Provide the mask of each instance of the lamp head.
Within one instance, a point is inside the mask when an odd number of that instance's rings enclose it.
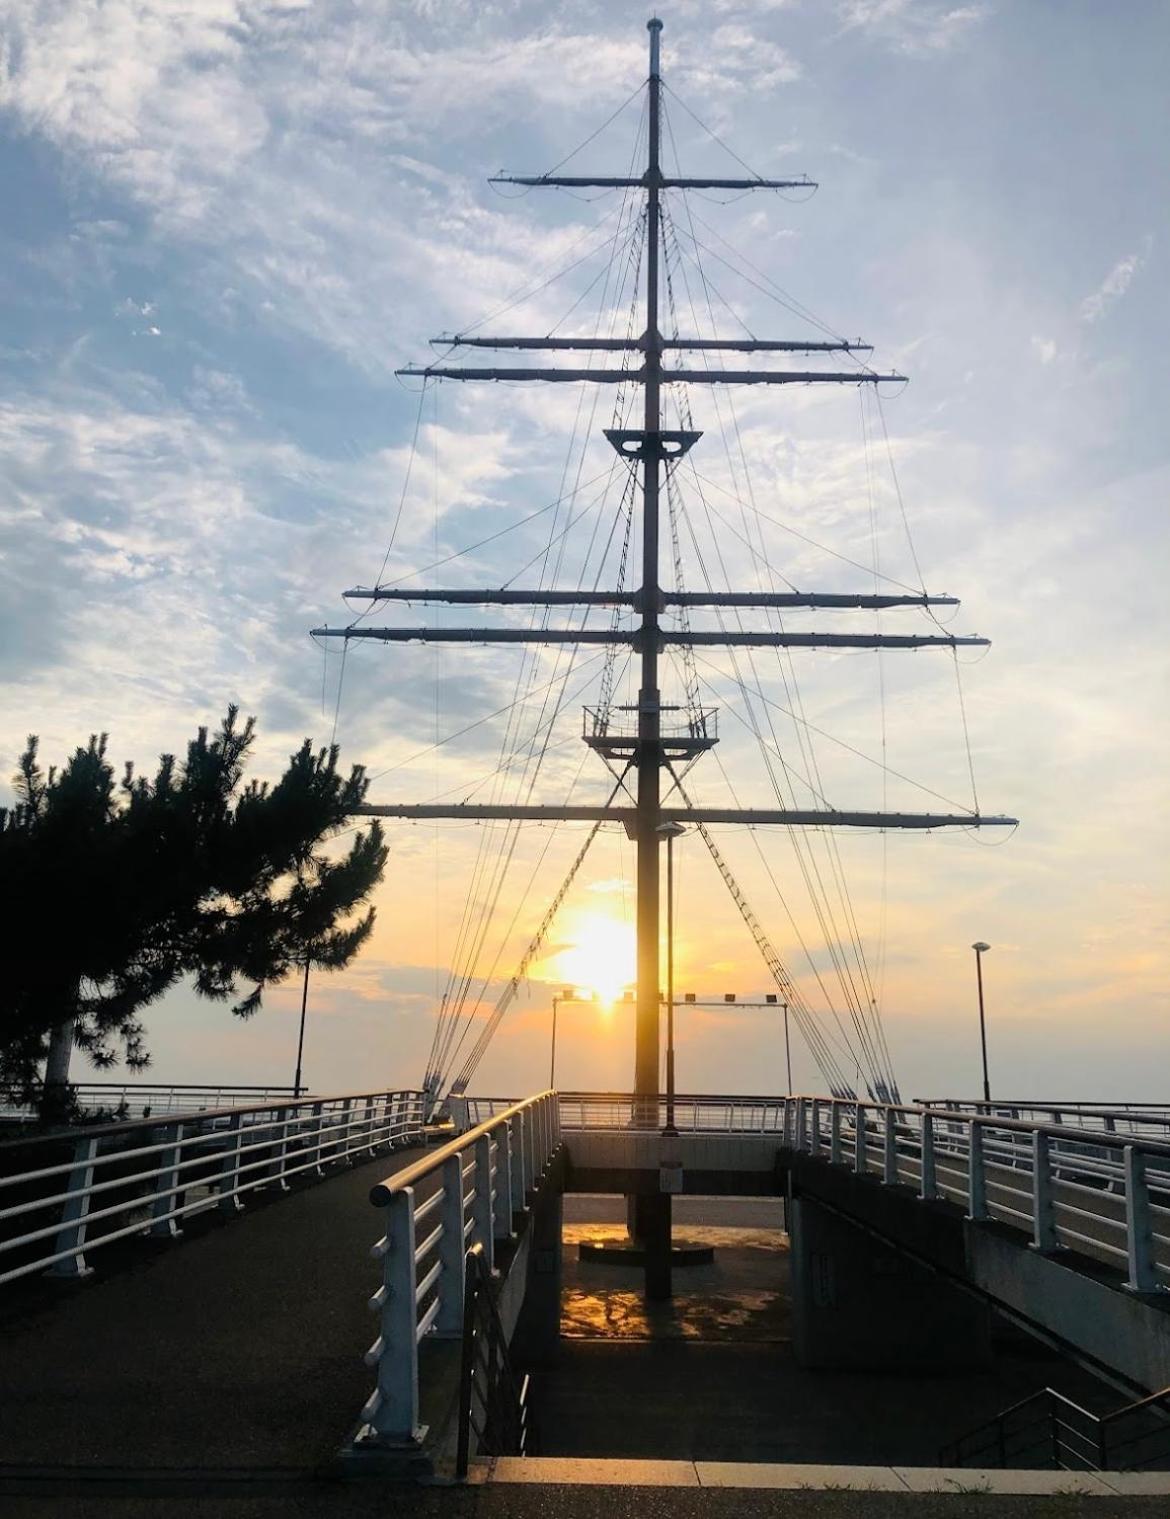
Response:
[[[686,830],[684,826],[677,822],[668,821],[658,824],[655,831],[659,836],[667,839],[676,838],[684,834]]]
[[[977,941],[971,946],[978,954],[989,950],[992,946],[982,941]]]

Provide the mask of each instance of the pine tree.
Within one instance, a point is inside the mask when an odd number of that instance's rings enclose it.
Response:
[[[129,764],[116,784],[104,735],[91,737],[60,770],[39,768],[37,739],[30,738],[15,779],[18,805],[0,813],[0,889],[11,904],[3,1002],[0,1006],[0,1082],[26,1093],[34,1088],[54,1030],[68,1031],[99,1068],[123,1058],[132,1070],[150,1063],[139,1013],[187,974],[202,997],[233,1002],[233,1013],[246,1018],[260,1009],[264,989],[307,962],[331,970],[347,965],[373,931],[374,908],[363,907],[383,873],[387,853],[380,824],[358,831],[341,857],[327,851],[367,792],[363,767],[340,774],[337,747],[315,750],[307,739],[275,786],[243,778],[256,727],[231,707],[214,737],[201,727],[181,763],[164,754],[153,777],[138,776]]]

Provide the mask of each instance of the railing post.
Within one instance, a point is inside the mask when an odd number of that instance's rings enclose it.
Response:
[[[347,1097],[344,1101],[340,1117],[340,1138],[335,1145],[332,1158],[344,1162],[348,1167],[356,1163],[350,1158],[350,1132],[352,1124],[352,1098]]]
[[[324,1103],[319,1101],[312,1104],[311,1113],[314,1123],[315,1163],[311,1168],[318,1177],[324,1176],[324,1169],[322,1160],[323,1138],[323,1113]],[[298,1132],[303,1132],[298,1125]]]
[[[805,1098],[798,1098],[796,1102],[795,1115],[795,1125],[794,1148],[799,1151],[804,1151],[806,1126],[805,1118],[806,1108]]]
[[[539,1179],[537,1148],[537,1126],[531,1103],[521,1110],[521,1115],[523,1130],[523,1144],[525,1161],[524,1170],[525,1191],[526,1195],[536,1190]]]
[[[811,1104],[811,1113],[810,1117],[811,1127],[810,1134],[809,1151],[812,1156],[818,1156],[820,1152],[820,1114],[821,1104],[819,1099],[814,1098]]]
[[[513,1218],[526,1210],[526,1203],[524,1128],[522,1119],[518,1114],[508,1120],[508,1127],[510,1135],[510,1165],[511,1211]]]
[[[883,1150],[883,1183],[887,1185],[896,1184],[898,1180],[897,1161],[897,1148],[896,1112],[892,1106],[886,1105],[884,1117]]]
[[[164,1127],[163,1133],[170,1136],[162,1151],[151,1212],[152,1221],[148,1232],[150,1237],[166,1239],[178,1238],[182,1232],[173,1214],[182,1188],[178,1167],[182,1153],[179,1144],[183,1136],[184,1126],[182,1122]]]
[[[381,1295],[381,1353],[378,1359],[376,1405],[370,1422],[383,1443],[417,1444],[424,1432],[419,1425],[416,1268],[415,1255],[416,1250],[413,1189],[406,1187],[392,1195],[388,1208],[386,1236],[389,1244],[383,1259],[383,1291]]]
[[[496,1158],[494,1190],[493,1234],[496,1240],[509,1240],[512,1235],[512,1167],[510,1122],[505,1121],[495,1129],[494,1134]]]
[[[493,1196],[492,1163],[493,1138],[490,1132],[480,1136],[475,1142],[474,1148],[475,1166],[475,1193],[472,1211],[474,1226],[471,1243],[479,1242],[483,1245],[485,1267],[490,1272],[494,1266],[494,1218],[495,1212]]]
[[[1159,1285],[1153,1250],[1152,1222],[1144,1153],[1131,1144],[1124,1147],[1126,1219],[1128,1269],[1127,1290],[1146,1293],[1156,1291]]]
[[[968,1162],[968,1205],[967,1218],[974,1220],[982,1220],[988,1217],[986,1190],[986,1177],[983,1146],[983,1128],[975,1116],[969,1121]]]
[[[1049,1135],[1037,1129],[1033,1135],[1033,1248],[1043,1253],[1050,1253],[1058,1248],[1053,1202],[1053,1180],[1050,1159]]]
[[[288,1120],[289,1108],[283,1107],[277,1111],[275,1126],[275,1138],[273,1146],[273,1157],[269,1167],[269,1177],[282,1193],[291,1190],[286,1176],[289,1125]]]
[[[218,1206],[222,1211],[233,1213],[244,1210],[237,1193],[242,1140],[241,1123],[242,1115],[237,1110],[230,1118],[227,1130],[227,1145],[220,1167],[217,1188],[219,1194]]]
[[[919,1195],[923,1200],[931,1200],[937,1197],[937,1183],[935,1161],[933,1115],[925,1112],[921,1117],[921,1175]]]
[[[858,1101],[855,1105],[855,1145],[854,1168],[856,1173],[863,1174],[867,1171],[866,1141],[866,1129],[865,1106]]]
[[[841,1105],[839,1101],[833,1099],[830,1110],[830,1146],[829,1159],[832,1164],[841,1164],[842,1158],[841,1135]]]
[[[376,1099],[370,1098],[365,1102],[363,1124],[365,1131],[365,1143],[364,1148],[367,1155],[372,1158],[376,1152],[374,1137],[376,1122]]]
[[[89,1189],[93,1182],[94,1162],[98,1145],[98,1137],[93,1136],[76,1140],[72,1168],[69,1174],[66,1190],[70,1193],[81,1192],[82,1196],[72,1197],[64,1204],[60,1228],[55,1238],[54,1253],[73,1251],[77,1253],[55,1262],[44,1274],[51,1277],[79,1279],[91,1275],[92,1269],[86,1266],[82,1249],[86,1235],[86,1222],[90,1207],[91,1196]]]
[[[442,1163],[443,1198],[439,1209],[442,1231],[437,1248],[443,1266],[437,1285],[440,1307],[435,1323],[436,1333],[441,1336],[456,1338],[462,1334],[465,1263],[465,1212],[462,1152],[456,1152]]]

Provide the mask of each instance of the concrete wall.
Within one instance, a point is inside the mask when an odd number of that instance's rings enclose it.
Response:
[[[799,1364],[811,1368],[856,1369],[959,1369],[989,1365],[991,1357],[989,1311],[978,1299],[808,1197],[794,1197],[790,1205],[794,1351]]]

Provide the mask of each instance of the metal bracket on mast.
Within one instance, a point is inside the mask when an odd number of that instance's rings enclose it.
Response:
[[[630,460],[643,460],[649,458],[658,458],[670,461],[681,459],[702,436],[702,431],[660,430],[653,432],[637,429],[604,429],[604,435],[621,457]]]

